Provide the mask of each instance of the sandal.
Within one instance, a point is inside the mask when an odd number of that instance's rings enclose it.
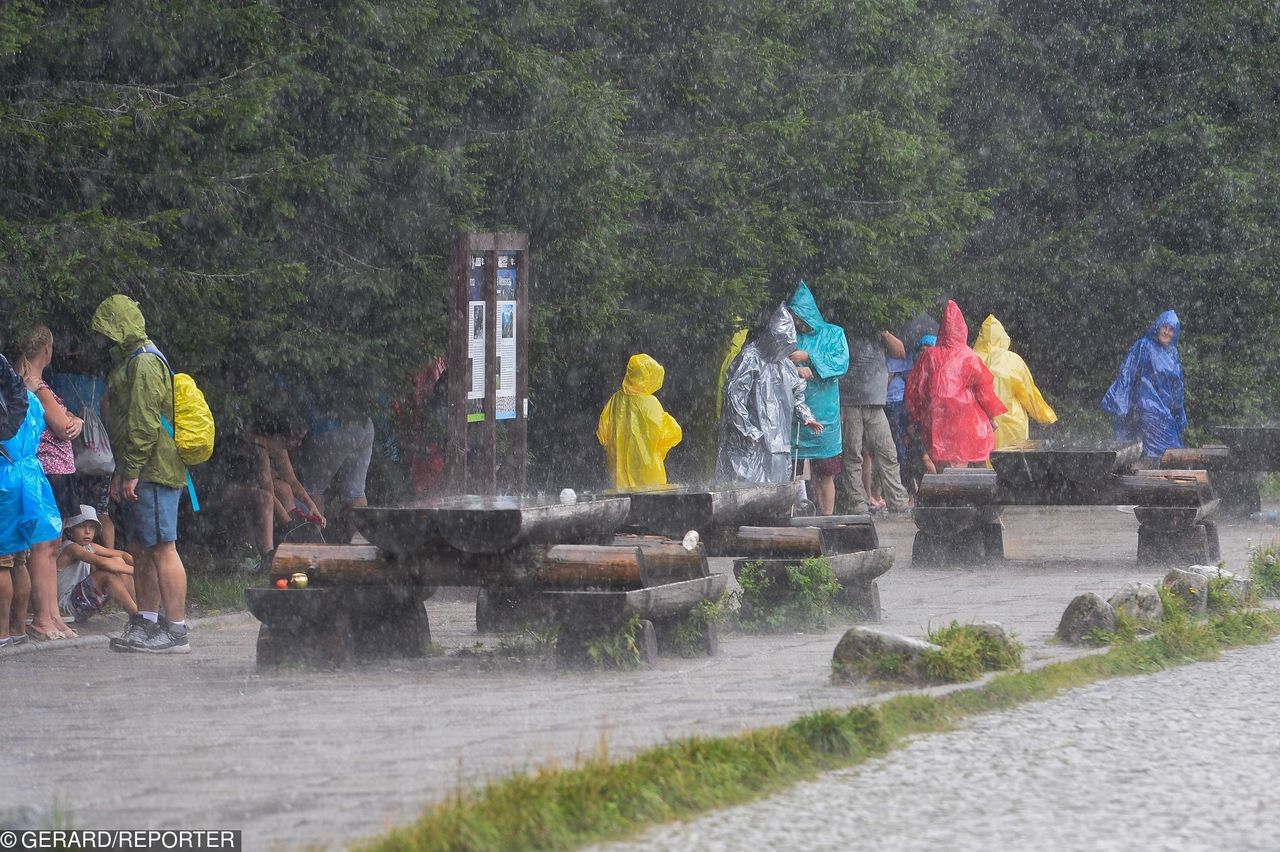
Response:
[[[33,628],[29,628],[26,633],[30,639],[36,642],[45,642],[64,638],[60,632],[56,631],[50,631],[46,632],[37,630]]]
[[[61,638],[66,639],[74,639],[79,638],[79,634],[69,626],[65,625],[58,631]]]

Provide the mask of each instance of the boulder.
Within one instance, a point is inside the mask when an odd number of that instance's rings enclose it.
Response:
[[[977,630],[996,642],[1008,644],[1011,641],[1007,631],[1002,625],[996,622],[981,622],[971,625]]]
[[[1115,614],[1110,604],[1096,593],[1086,593],[1078,596],[1070,603],[1064,612],[1058,628],[1057,635],[1062,641],[1078,645],[1091,631],[1114,632],[1116,625]]]
[[[1244,605],[1252,596],[1253,582],[1251,578],[1241,577],[1217,565],[1191,565],[1187,570],[1205,577],[1209,580],[1222,579],[1227,581],[1223,587],[1226,593],[1236,605]]]
[[[1151,584],[1131,582],[1120,588],[1108,601],[1116,613],[1122,614],[1139,623],[1159,622],[1163,617],[1164,608],[1158,592]]]
[[[1166,576],[1163,581],[1163,586],[1186,602],[1189,610],[1193,614],[1203,614],[1207,608],[1208,578],[1201,574],[1182,569],[1174,568]]]
[[[833,654],[833,669],[837,677],[843,679],[871,676],[882,673],[917,680],[925,680],[923,656],[926,652],[941,650],[939,646],[926,641],[867,627],[853,627],[846,632],[839,642]]]

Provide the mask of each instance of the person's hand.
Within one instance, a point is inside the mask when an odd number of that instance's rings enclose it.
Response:
[[[136,492],[138,477],[122,482],[120,493],[121,498],[125,501],[130,502],[137,502],[139,498]]]
[[[813,378],[813,372],[811,368],[803,366],[798,368],[798,373],[801,378],[807,380]]]
[[[109,485],[109,496],[111,500],[118,502],[121,500],[120,483],[119,477],[113,475]]]
[[[327,526],[327,519],[317,511],[314,511],[313,514],[307,516],[307,520],[319,527],[321,529],[325,529]]]
[[[69,418],[68,427],[66,431],[68,440],[73,440],[82,433],[84,421],[75,416]]]
[[[816,434],[821,434],[824,430],[824,426],[815,420],[809,420],[804,422],[804,425],[811,429]]]
[[[809,357],[807,351],[803,350],[795,350],[788,358],[796,364],[800,364],[808,361]]]

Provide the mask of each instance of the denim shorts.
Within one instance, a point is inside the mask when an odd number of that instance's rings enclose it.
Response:
[[[177,527],[178,510],[182,489],[168,487],[148,482],[139,481],[136,488],[137,502],[123,501],[120,506],[124,531],[129,541],[146,549],[161,543],[178,540]]]

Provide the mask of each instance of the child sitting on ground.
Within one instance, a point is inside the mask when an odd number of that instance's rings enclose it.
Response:
[[[113,601],[130,616],[137,613],[133,579],[133,560],[131,554],[93,543],[101,525],[93,506],[81,505],[79,514],[64,520],[64,540],[57,554],[59,607],[64,617],[79,623],[84,621]]]

